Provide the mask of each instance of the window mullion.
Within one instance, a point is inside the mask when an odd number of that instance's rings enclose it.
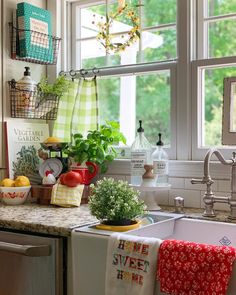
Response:
[[[181,1],[178,1],[177,21],[178,27],[177,39],[178,49],[177,77],[177,160],[187,160],[191,158],[191,127],[190,98],[190,70],[191,60],[190,62],[191,54],[191,41],[190,35],[191,29],[191,22],[190,13],[191,11],[190,0],[185,0]]]
[[[206,47],[205,45],[207,41],[207,37],[205,25],[204,20],[204,8],[206,1],[204,0],[199,0],[201,1],[196,1],[197,17],[197,25],[196,29],[197,37],[197,56],[196,54],[197,59],[202,59],[206,57],[207,56],[206,53],[207,53],[205,49]]]
[[[80,16],[80,12],[81,8],[74,3],[73,3],[71,7],[71,26],[72,42],[72,46],[71,50],[72,54],[71,62],[72,68],[76,69],[80,69],[80,65],[81,49],[81,42],[79,42],[78,43],[77,38],[80,38],[81,30],[79,29],[81,24],[81,18],[76,17],[79,13]]]

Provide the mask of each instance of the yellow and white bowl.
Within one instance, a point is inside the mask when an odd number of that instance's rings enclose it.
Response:
[[[0,187],[0,197],[3,202],[4,203],[10,205],[18,205],[23,204],[26,200],[31,188],[31,186],[23,186],[21,187]]]

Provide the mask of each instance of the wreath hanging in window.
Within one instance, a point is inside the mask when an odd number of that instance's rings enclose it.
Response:
[[[117,53],[124,51],[128,47],[135,43],[140,37],[140,20],[132,6],[125,3],[125,0],[118,0],[119,5],[118,10],[114,13],[106,14],[106,20],[104,23],[102,20],[96,24],[99,30],[97,37],[97,40],[103,45],[106,50],[108,54],[112,52]],[[132,28],[126,33],[121,35],[121,39],[125,41],[122,42],[115,42],[114,39],[115,36],[110,31],[113,24],[119,17],[124,17],[131,22]],[[95,24],[95,20],[91,23]],[[94,18],[96,17],[94,14]]]

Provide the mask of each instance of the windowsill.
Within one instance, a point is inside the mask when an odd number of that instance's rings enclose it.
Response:
[[[169,160],[169,177],[198,178],[203,178],[204,168],[203,170],[204,165],[204,161],[187,161]],[[112,162],[109,167],[108,174],[111,175],[130,175],[130,159],[117,159]],[[211,161],[210,166],[210,174],[212,178],[219,179],[230,179],[230,166],[226,166],[217,161]]]

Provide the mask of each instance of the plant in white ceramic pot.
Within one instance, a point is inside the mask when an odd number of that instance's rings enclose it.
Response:
[[[131,224],[136,223],[136,218],[143,215],[145,212],[146,206],[143,201],[139,199],[139,192],[130,187],[128,183],[124,181],[120,180],[117,181],[112,178],[105,178],[98,181],[94,187],[92,191],[92,195],[90,196],[89,205],[91,213],[100,220],[103,224],[112,225],[127,225]]]

